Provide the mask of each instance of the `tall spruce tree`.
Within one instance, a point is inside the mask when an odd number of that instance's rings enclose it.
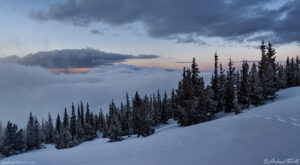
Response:
[[[84,107],[82,101],[80,103],[81,116],[81,120],[80,118],[81,122],[81,125],[84,130],[85,124],[84,111]]]
[[[40,122],[39,124],[38,120],[36,116],[34,118],[34,137],[33,135],[34,139],[34,148],[36,149],[40,149],[41,147],[41,131]]]
[[[256,106],[264,104],[263,90],[261,85],[259,76],[257,70],[256,64],[254,63],[253,62],[250,74],[250,90],[249,99],[251,104]]]
[[[70,122],[70,129],[72,137],[73,142],[75,139],[76,141],[77,131],[77,124],[75,110],[74,104],[72,102],[72,112]]]
[[[120,119],[118,109],[113,101],[112,99],[112,101],[109,107],[110,107],[109,112],[109,119],[110,123],[109,130],[109,138],[111,142],[118,141],[122,140],[122,128]]]
[[[69,129],[69,117],[67,112],[67,108],[65,108],[64,111],[63,124],[64,127],[68,129]]]
[[[46,143],[53,143],[54,141],[54,128],[52,118],[49,112],[48,114],[48,121],[46,123]]]
[[[259,63],[259,76],[261,81],[261,85],[262,85],[264,99],[273,99],[277,96],[275,94],[276,92],[276,65],[275,61],[276,59],[275,55],[276,53],[274,48],[273,48],[271,43],[268,44],[268,48],[264,43],[264,41],[262,41],[261,48],[261,59]]]
[[[170,101],[170,106],[172,114],[173,119],[177,120],[178,118],[178,113],[177,109],[178,107],[177,101],[178,103],[177,96],[174,89],[172,89]]]
[[[299,86],[300,84],[300,62],[299,57],[297,54],[295,65],[295,82],[296,86]]]
[[[212,77],[211,86],[213,90],[213,99],[217,104],[217,110],[220,111],[222,107],[221,103],[220,94],[220,82],[219,84],[220,78],[218,74],[218,58],[217,51],[214,56],[214,61],[215,59],[214,66],[214,72]]]
[[[166,91],[165,91],[162,103],[161,109],[160,122],[164,124],[167,123],[167,122],[170,117],[169,110],[169,106],[168,99]]]
[[[140,97],[138,93],[137,91],[132,101],[132,116],[131,123],[133,130],[134,133],[137,134],[138,138],[140,136],[147,136],[151,135],[154,131],[151,126],[151,117],[150,115],[143,105],[143,101]]]
[[[234,107],[233,108],[234,91],[234,77],[235,67],[233,67],[233,64],[231,59],[230,57],[228,65],[228,69],[226,78],[225,91],[225,97],[224,95],[225,103],[225,112],[230,112],[232,111]]]
[[[31,112],[30,113],[27,125],[26,132],[26,150],[30,150],[35,149],[35,143],[34,139],[35,141],[34,136],[35,132],[34,123],[34,118]]]
[[[237,87],[235,84],[234,89],[234,95],[233,104],[235,115],[239,114],[240,113],[240,109],[239,104],[237,91]]]
[[[5,156],[9,156],[17,154],[24,152],[25,148],[24,142],[23,139],[23,131],[21,128],[19,131],[17,125],[12,123],[9,121],[8,121],[4,134],[2,147],[1,148],[1,154],[3,154]]]
[[[276,81],[277,80],[276,84],[277,86],[277,90],[286,88],[287,87],[287,83],[286,70],[283,65],[279,64],[277,67],[278,72],[277,73],[277,77]]]
[[[219,71],[220,72],[219,76],[220,74],[219,79],[219,98],[217,106],[217,110],[219,111],[223,110],[225,102],[225,98],[226,88],[225,89],[226,83],[226,76],[224,72],[222,64],[220,64]]]
[[[249,66],[247,62],[243,60],[241,74],[241,79],[239,93],[238,97],[239,103],[243,104],[242,105],[242,108],[248,108],[250,103],[249,98],[250,92],[250,88],[249,71]]]

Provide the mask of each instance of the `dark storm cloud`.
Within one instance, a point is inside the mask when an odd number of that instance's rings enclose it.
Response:
[[[30,12],[31,17],[40,20],[55,20],[81,26],[87,26],[93,23],[101,22],[112,25],[123,25],[137,22],[141,22],[146,25],[149,35],[153,37],[161,37],[170,38],[170,36],[185,34],[196,34],[196,36],[209,37],[220,37],[227,40],[242,41],[255,34],[259,34],[265,32],[271,32],[275,35],[264,36],[268,39],[272,39],[279,43],[300,42],[300,21],[298,21],[300,14],[300,1],[296,0],[288,0],[280,6],[271,8],[267,8],[268,5],[275,6],[279,0],[212,0],[208,1],[204,0],[190,0],[186,1],[180,0],[162,0],[158,1],[144,0],[66,0],[51,6],[46,10],[34,10]],[[180,40],[177,42],[195,42],[191,40]],[[258,37],[253,39],[262,39]]]
[[[84,49],[70,49],[58,50],[38,52],[34,54],[30,54],[24,57],[12,56],[7,57],[3,58],[0,58],[0,61],[20,64],[24,65],[37,66],[41,66],[47,68],[77,68],[94,67],[102,65],[110,65],[114,63],[123,62],[128,59],[147,59],[158,58],[158,55],[147,55],[143,54],[136,56],[123,54],[111,53],[101,51],[89,48]]]
[[[192,43],[196,45],[204,45],[208,44],[204,41],[200,39],[196,36],[190,35],[186,36],[183,37],[177,36],[170,37],[168,38],[175,40],[177,44],[178,43]]]

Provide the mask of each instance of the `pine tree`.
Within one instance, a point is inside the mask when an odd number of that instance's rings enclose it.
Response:
[[[225,103],[225,99],[226,87],[225,89],[226,81],[226,77],[221,63],[220,65],[219,69],[220,67],[219,73],[220,71],[219,82],[219,99],[217,105],[217,110],[219,111],[223,110],[223,108]]]
[[[79,104],[77,107],[77,115],[76,126],[77,138],[77,142],[80,143],[84,141],[85,141],[85,134],[84,127],[83,129],[81,118],[82,120],[82,115],[81,110]]]
[[[298,54],[296,58],[295,69],[295,76],[296,77],[295,80],[296,78],[295,83],[298,87],[300,84],[300,62]]]
[[[172,89],[172,91],[170,101],[170,106],[172,114],[172,116],[176,121],[178,118],[178,106],[177,101],[178,103],[177,96],[174,89]]]
[[[125,126],[125,131],[124,129],[125,133],[123,134],[127,135],[131,134],[130,122],[129,122],[131,117],[131,113],[130,102],[127,91],[126,93],[126,107],[125,120],[124,118],[125,122],[124,124]]]
[[[110,142],[113,142],[122,140],[122,138],[121,133],[122,135],[122,129],[119,116],[117,107],[115,105],[113,101],[112,102],[110,106],[110,110],[108,111],[110,111],[109,115],[110,113],[109,119],[110,117],[110,125],[109,129],[108,133],[109,131],[109,136]]]
[[[30,150],[35,149],[34,132],[35,134],[34,122],[34,118],[31,112],[30,113],[27,125],[26,132],[26,150]]]
[[[104,128],[103,127],[102,137],[105,138],[109,136],[109,129],[108,124],[109,126],[108,120],[108,116],[106,113]]]
[[[275,80],[277,80],[276,84],[277,86],[277,90],[286,88],[287,86],[287,79],[286,74],[286,70],[281,64],[277,66],[277,71],[278,69],[277,75],[277,79]]]
[[[105,120],[102,109],[100,109],[99,116],[99,131],[103,132],[103,131],[105,124]]]
[[[73,146],[71,134],[68,128],[64,127],[62,127],[61,132],[59,138],[59,142],[60,143],[56,144],[56,148],[58,149],[69,148]]]
[[[286,62],[286,73],[287,83],[287,87],[291,87],[293,84],[293,79],[292,68],[290,62],[289,57],[287,57]]]
[[[218,103],[217,104],[218,111],[220,111],[222,107],[221,104],[220,93],[219,88],[220,90],[220,84],[219,82],[220,78],[218,74],[218,56],[216,52],[215,55],[214,72],[212,77],[211,86],[213,90],[213,95],[214,93],[213,100]]]
[[[132,102],[132,115],[131,124],[133,129],[133,133],[135,134],[139,134],[137,135],[140,136],[140,129],[141,131],[140,124],[140,119],[139,112],[141,108],[142,104],[142,101],[137,91],[135,95],[135,96]]]
[[[292,80],[291,85],[291,86],[295,86],[296,84],[296,80],[295,67],[295,63],[294,58],[291,58],[291,74],[290,72],[291,76],[291,82]]]
[[[239,102],[244,106],[241,108],[248,108],[250,103],[249,98],[250,87],[249,72],[249,66],[247,62],[243,60],[242,68],[241,73],[241,77],[240,88],[238,98]]]
[[[93,115],[92,113],[86,113],[86,116],[88,123],[86,123],[85,130],[85,139],[88,140],[92,140],[97,137],[97,131],[94,126],[94,122]],[[87,107],[87,112],[88,110],[88,105]]]
[[[84,107],[82,101],[81,101],[80,105],[81,109],[80,107],[81,111],[81,125],[84,130],[85,125],[84,112]]]
[[[55,130],[56,132],[60,132],[61,130],[61,122],[59,114],[58,113],[56,120],[56,125]]]
[[[41,132],[40,123],[39,123],[37,118],[36,117],[35,115],[34,122],[34,148],[36,149],[40,149],[41,147]]]
[[[120,109],[120,120],[121,128],[122,132],[121,130],[122,134],[121,132],[122,135],[128,135],[124,132],[126,132],[126,123],[125,119],[126,113],[126,108],[121,100]]]
[[[212,119],[213,115],[214,116],[213,114],[217,112],[217,107],[214,100],[213,101],[214,95],[213,89],[209,86],[208,85],[205,89],[204,96],[204,101],[205,105],[204,103],[205,110],[203,110],[205,114],[204,116],[203,114],[202,121],[206,121]]]
[[[161,121],[161,106],[162,106],[160,94],[159,89],[157,92],[157,96],[156,98],[154,93],[153,96],[153,113],[152,118],[153,122],[152,122],[153,124],[151,125],[155,126],[159,125]]]
[[[76,119],[75,108],[72,102],[72,112],[70,122],[70,129],[72,137],[73,142],[76,138],[77,132],[77,124]]]
[[[162,103],[161,110],[160,119],[160,123],[165,124],[166,124],[168,119],[169,119],[169,108],[167,94],[165,90],[164,97]]]
[[[64,111],[64,116],[62,126],[61,123],[60,118],[58,114],[56,122],[55,140],[55,147],[58,149],[68,148],[73,146],[74,145],[72,141],[72,136],[70,132],[69,118],[68,115],[66,107]]]
[[[52,118],[49,112],[48,114],[48,121],[46,123],[46,143],[53,143],[54,141],[54,128]]]
[[[46,120],[45,122],[44,118],[42,118],[41,129],[41,141],[42,143],[46,143],[46,138],[47,134],[46,129]]]
[[[231,58],[230,57],[229,61],[227,74],[225,88],[226,92],[225,90],[225,97],[224,95],[225,103],[225,112],[231,112],[234,107],[233,108],[234,91],[234,87],[233,89],[234,83],[234,74],[235,68],[233,66]]]
[[[97,136],[97,130],[96,126],[95,117],[93,114],[93,112],[90,112],[90,117],[88,118],[90,118],[89,122],[90,120],[89,124],[91,127],[91,134],[93,137],[94,138],[98,137]]]
[[[56,124],[54,134],[54,143],[56,147],[56,148],[60,149],[58,148],[62,148],[61,143],[61,135],[63,127],[61,123],[61,120],[59,115],[58,113],[56,120]]]
[[[262,42],[261,49],[262,56],[261,59],[259,63],[259,76],[261,81],[261,85],[262,85],[264,99],[273,99],[277,96],[275,94],[276,92],[276,66],[275,59],[276,59],[275,55],[276,53],[274,48],[273,48],[271,43],[268,44],[268,48],[267,49],[265,45],[263,40]],[[267,54],[266,52],[267,50]]]
[[[208,115],[207,111],[205,93],[204,82],[203,77],[198,76],[199,72],[199,68],[198,70],[197,65],[195,62],[193,59],[192,70],[184,68],[182,76],[183,76],[181,81],[179,82],[177,92],[177,105],[178,105],[177,109],[178,119],[178,123],[183,126],[187,126],[193,124],[197,124],[197,123],[206,121],[208,119]]]
[[[197,65],[196,61],[194,56],[191,67],[191,71],[192,75],[191,76],[193,77],[191,77],[193,85],[194,86],[195,86],[198,80],[198,76],[199,72],[198,63]]]
[[[63,124],[64,128],[70,129],[69,128],[69,119],[67,111],[67,107],[66,109],[65,107],[64,112]]]
[[[256,64],[254,63],[253,63],[250,74],[250,92],[249,97],[250,103],[256,106],[264,104],[263,90],[261,85],[259,76],[257,70]]]
[[[138,93],[137,91],[132,102],[132,109],[133,111],[132,116],[131,123],[133,130],[133,132],[139,136],[147,136],[151,135],[154,131],[151,126],[151,116],[145,108],[144,108],[142,99],[140,97]]]
[[[90,118],[90,112],[89,105],[87,102],[86,109],[85,122],[87,124],[91,123],[90,122],[89,120],[90,120],[89,116]]]
[[[238,101],[239,102],[238,100],[237,89],[235,85],[234,90],[234,97],[233,104],[235,115],[236,115],[240,113],[240,109],[239,105]]]
[[[23,139],[23,131],[22,129],[18,130],[18,128],[16,124],[13,124],[9,121],[8,120],[7,126],[5,130],[3,142],[1,150],[1,153],[5,156],[9,156],[17,154],[24,152],[25,148],[24,142]]]

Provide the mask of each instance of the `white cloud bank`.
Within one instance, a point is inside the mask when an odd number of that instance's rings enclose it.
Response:
[[[62,74],[58,75],[52,73],[46,69],[38,67],[28,67],[15,64],[8,64],[0,63],[0,121],[5,123],[9,120],[23,125],[27,120],[30,110],[40,118],[47,116],[48,111],[53,115],[63,112],[65,105],[70,112],[70,106],[72,102],[77,104],[82,100],[85,104],[88,100],[92,110],[97,111],[97,113],[101,106],[105,110],[112,98],[117,102],[124,100],[126,91],[132,96],[137,89],[142,93],[150,93],[154,92],[158,89],[169,91],[177,86],[177,83],[180,78],[180,71],[176,70],[168,70],[155,68],[139,67],[123,65],[104,66],[93,70],[85,74]]]
[[[14,64],[10,64],[0,63],[0,120],[5,124],[8,119],[23,126],[26,122],[30,111],[32,111],[38,118],[47,117],[47,113],[50,112],[55,120],[57,113],[62,113],[64,108],[67,106],[69,113],[72,101],[76,104],[82,100],[85,104],[88,101],[92,110],[98,113],[100,108],[106,111],[109,103],[113,98],[118,104],[122,99],[124,102],[126,90],[131,98],[137,89],[142,94],[149,94],[155,92],[159,89],[162,91],[166,90],[170,92],[172,88],[176,88],[181,75],[182,70],[170,70],[155,68],[130,66],[121,64],[96,68],[85,74],[54,74],[46,69],[38,67],[31,67]],[[204,77],[210,78],[210,73]]]

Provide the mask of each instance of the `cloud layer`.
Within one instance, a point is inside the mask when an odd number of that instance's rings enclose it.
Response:
[[[114,63],[123,62],[128,59],[147,59],[156,58],[159,56],[153,55],[144,55],[144,54],[136,56],[130,55],[113,53],[109,53],[89,48],[84,49],[72,49],[56,50],[50,51],[38,52],[34,54],[30,54],[24,57],[12,56],[7,57],[3,58],[0,58],[0,61],[14,63],[23,64],[21,65],[39,66],[47,68],[89,68],[98,66],[103,65],[110,65]]]
[[[84,102],[89,102],[92,110],[96,112],[101,108],[107,109],[109,103],[113,98],[118,104],[122,99],[124,102],[126,90],[132,97],[137,89],[141,94],[156,92],[157,89],[170,91],[171,89],[176,87],[177,83],[180,78],[181,71],[175,70],[169,70],[156,68],[138,67],[122,64],[98,67],[85,74],[54,74],[48,70],[40,67],[36,67],[24,66],[16,64],[10,64],[0,63],[0,89],[1,93],[0,98],[0,121],[7,122],[8,119],[23,125],[27,120],[30,110],[39,117],[46,117],[48,112],[55,114],[63,112],[64,107],[68,107],[69,112],[72,101],[77,104],[81,100]]]
[[[88,26],[91,24],[100,22],[115,26],[130,24],[140,22],[144,24],[150,36],[157,37],[173,38],[182,34],[187,35],[187,39],[181,38],[178,42],[190,42],[194,43],[200,39],[192,39],[190,36],[194,38],[201,37],[220,37],[227,40],[241,41],[250,40],[271,39],[278,43],[300,42],[300,24],[298,20],[300,16],[300,1],[296,0],[267,0],[263,1],[259,0],[212,0],[208,1],[204,0],[191,0],[187,1],[177,0],[162,0],[158,1],[144,0],[83,0],[64,0],[56,4],[52,5],[46,10],[32,10],[30,14],[32,18],[40,20],[53,20],[80,26]]]
[[[136,90],[143,94],[150,94],[157,91],[157,89],[170,93],[172,88],[176,88],[181,77],[181,70],[175,70],[134,66],[122,64],[98,67],[85,74],[54,74],[45,68],[25,66],[14,64],[0,63],[0,114],[0,121],[5,123],[10,120],[23,126],[27,121],[30,110],[39,117],[47,117],[48,112],[55,116],[58,113],[62,113],[66,106],[69,112],[72,102],[76,104],[82,100],[84,103],[88,101],[92,110],[97,114],[100,108],[107,110],[109,102],[113,99],[118,105],[121,101],[125,101],[125,93],[128,92],[130,97],[133,97]],[[206,80],[209,81],[211,77],[211,72],[203,72]]]

